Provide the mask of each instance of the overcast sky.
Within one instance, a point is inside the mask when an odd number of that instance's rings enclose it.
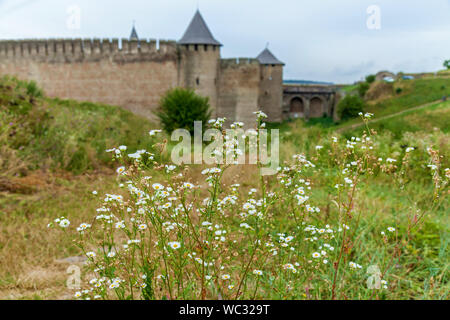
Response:
[[[93,37],[106,38],[128,38],[134,21],[140,38],[148,38],[180,40],[198,6],[215,37],[223,44],[222,57],[256,57],[268,43],[271,51],[286,64],[284,78],[349,83],[360,80],[362,76],[382,70],[410,72],[435,71],[442,69],[443,60],[450,59],[450,0],[260,0],[42,0],[0,0],[0,39]],[[368,19],[376,24],[376,13],[367,14],[367,8],[376,4],[380,10],[380,29],[370,29],[367,25]],[[69,12],[74,5],[81,9],[80,28],[75,28],[73,11]]]

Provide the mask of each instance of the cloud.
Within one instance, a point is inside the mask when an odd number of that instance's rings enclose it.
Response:
[[[34,3],[38,1],[36,0],[27,0],[20,2],[14,2],[14,4],[10,1],[0,0],[0,5],[8,5],[5,10],[4,8],[0,13],[0,17],[5,17],[5,16],[13,14],[23,8],[25,8]]]
[[[450,0],[435,0],[426,2],[422,0],[342,0],[338,1],[332,0],[200,0],[200,9],[215,37],[224,44],[222,57],[256,57],[269,41],[271,50],[278,58],[286,63],[285,78],[340,82],[353,82],[370,73],[383,69],[410,72],[433,71],[442,68],[442,61],[450,56]],[[140,37],[179,40],[185,30],[197,7],[198,0],[167,0],[163,1],[123,0],[22,0],[0,0],[0,34],[7,39],[23,38],[76,37],[124,38],[130,35],[132,21],[136,20],[137,31]],[[366,25],[368,6],[376,3],[381,9],[381,30],[369,30]],[[80,30],[71,30],[66,27],[67,17],[67,7],[75,4],[79,6],[82,13]]]
[[[340,76],[346,77],[350,76],[352,77],[356,77],[362,73],[360,72],[363,72],[367,74],[373,71],[373,69],[376,65],[374,61],[368,61],[366,62],[362,62],[356,65],[351,66],[347,67],[335,67],[331,72],[336,74]]]

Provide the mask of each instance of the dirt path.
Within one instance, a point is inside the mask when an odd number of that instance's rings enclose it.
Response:
[[[441,99],[436,101],[421,105],[411,108],[392,114],[375,119],[370,121],[372,123],[381,121],[398,116],[399,115],[412,111],[414,111],[426,108],[437,103],[442,102],[442,100]],[[336,132],[341,133],[348,130],[352,130],[365,125],[364,123],[358,123],[351,125],[347,126],[337,129]]]

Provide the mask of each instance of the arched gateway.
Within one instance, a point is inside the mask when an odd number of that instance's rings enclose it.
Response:
[[[310,118],[316,118],[321,117],[326,113],[324,109],[324,104],[322,99],[318,97],[315,97],[310,100]]]
[[[336,90],[335,86],[331,84],[309,84],[291,81],[283,84],[283,119],[302,118],[308,119],[311,118],[319,118],[325,116],[332,117],[334,109]]]
[[[304,104],[302,99],[298,97],[295,97],[291,100],[290,105],[290,109],[289,111],[292,117],[296,118],[305,116],[304,115]]]

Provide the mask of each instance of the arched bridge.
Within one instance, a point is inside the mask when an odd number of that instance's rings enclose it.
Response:
[[[331,84],[309,84],[292,81],[290,82],[285,82],[283,86],[283,119],[303,118],[305,119],[325,117],[323,116],[333,117],[335,109],[336,99],[336,87]]]

